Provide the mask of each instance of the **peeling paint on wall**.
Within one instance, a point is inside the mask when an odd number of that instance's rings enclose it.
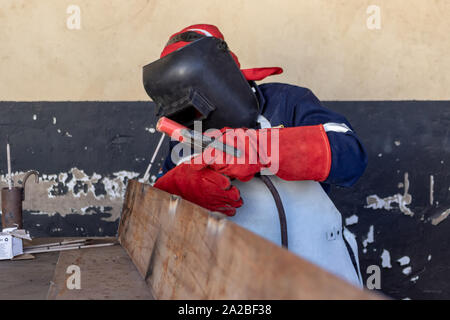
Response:
[[[399,210],[406,215],[411,216],[415,214],[406,206],[411,204],[412,200],[412,196],[408,193],[409,189],[409,182],[408,171],[404,175],[404,183],[400,186],[404,187],[404,191],[403,195],[399,194],[396,194],[392,196],[381,198],[377,195],[371,195],[366,198],[367,206],[366,204],[365,208],[370,208],[375,210],[380,209],[388,210],[388,211],[392,210],[397,207],[393,207],[392,204],[397,204]]]
[[[103,221],[115,221],[119,218],[126,189],[127,180],[138,177],[140,173],[125,171],[115,172],[108,176],[102,176],[96,173],[88,175],[82,170],[77,168],[73,168],[69,171],[56,174],[45,174],[39,177],[39,184],[27,183],[25,200],[23,206],[24,210],[28,210],[35,215],[46,215],[51,216],[57,213],[64,217],[68,214],[78,213],[82,215],[97,214],[95,213],[104,212],[110,215],[106,218],[102,218]],[[13,177],[17,183],[24,176],[25,172],[15,172]],[[6,175],[0,175],[0,183],[3,187],[7,185]]]
[[[431,223],[434,225],[437,225],[447,218],[450,214],[450,208],[449,208],[435,217],[431,219]]]
[[[382,262],[382,267],[385,268],[392,268],[391,261],[391,259],[389,251],[385,249],[384,248],[381,256]]]
[[[367,248],[367,245],[374,242],[374,227],[375,226],[371,225],[368,232],[367,236],[365,240],[363,240],[363,245],[364,247],[363,252],[366,253],[367,251],[366,246]]]
[[[403,269],[402,272],[403,274],[407,275],[411,274],[412,270],[412,269],[411,267],[407,267]]]
[[[348,226],[353,225],[358,223],[358,217],[357,215],[353,215],[345,219],[345,223],[347,227]]]
[[[399,266],[404,266],[409,264],[410,262],[410,258],[407,256],[403,256],[405,257],[402,257],[396,261],[401,265]]]

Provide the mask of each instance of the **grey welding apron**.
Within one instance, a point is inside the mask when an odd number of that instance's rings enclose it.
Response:
[[[274,176],[269,176],[278,191],[282,200],[286,215],[288,235],[288,249],[292,252],[349,282],[357,286],[362,287],[356,240],[352,233],[343,227],[341,214],[318,182],[312,181],[286,181]],[[242,207],[238,208],[235,216],[228,218],[233,222],[281,246],[281,239],[280,224],[276,205],[270,191],[260,179],[254,178],[248,182],[232,181],[234,185],[240,190],[244,203]]]

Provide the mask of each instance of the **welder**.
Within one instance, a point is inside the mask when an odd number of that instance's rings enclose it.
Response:
[[[144,87],[155,104],[158,117],[164,116],[190,128],[200,121],[202,132],[210,134],[243,152],[242,160],[212,149],[177,152],[177,141],[171,141],[170,151],[163,166],[162,175],[156,182],[154,187],[180,196],[209,210],[221,212],[234,222],[277,244],[281,242],[280,225],[277,214],[281,201],[286,217],[289,250],[356,285],[362,285],[359,267],[357,244],[353,234],[344,227],[342,216],[328,196],[331,184],[350,188],[361,177],[367,165],[367,154],[352,127],[345,117],[323,106],[317,97],[307,88],[281,83],[256,84],[256,82],[284,71],[278,67],[241,69],[237,56],[229,49],[222,34],[215,25],[199,24],[187,27],[172,35],[163,50],[159,59],[144,67]],[[274,201],[272,190],[267,188],[260,176],[268,178],[279,199]]]

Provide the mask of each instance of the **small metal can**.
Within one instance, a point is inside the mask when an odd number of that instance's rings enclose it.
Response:
[[[18,182],[22,184],[22,187],[12,187],[10,190],[9,187],[2,188],[1,192],[2,224],[2,228],[16,227],[19,229],[23,229],[22,203],[25,199],[25,186],[28,179],[30,175],[35,175],[35,182],[38,183],[39,181],[39,174],[36,170],[32,170],[27,172],[23,178],[23,182]]]
[[[24,189],[21,187],[14,187],[10,190],[7,186],[6,188],[2,188],[1,193],[2,205],[1,203],[2,213],[2,228],[16,227],[19,229],[23,229],[22,208],[22,202],[24,199]]]

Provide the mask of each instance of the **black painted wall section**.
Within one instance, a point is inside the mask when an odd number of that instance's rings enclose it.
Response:
[[[369,265],[380,265],[383,249],[389,250],[392,268],[381,268],[382,276],[381,290],[394,298],[429,299],[450,299],[450,280],[449,272],[450,253],[448,249],[450,244],[450,221],[446,219],[434,226],[431,221],[450,208],[450,102],[384,102],[326,102],[325,105],[347,116],[362,140],[369,154],[369,164],[364,175],[356,185],[349,189],[333,188],[332,199],[345,217],[355,214],[359,217],[358,223],[347,227],[357,235],[360,248],[361,269],[365,278],[369,276],[365,271]],[[404,187],[399,188],[398,183],[404,183],[404,174],[408,172],[409,190],[413,201],[408,206],[415,215],[411,217],[403,214],[395,203],[392,210],[376,210],[365,208],[367,196],[375,194],[381,198],[404,193]],[[363,252],[363,244],[371,225],[374,226],[374,242],[367,245],[367,253]],[[430,175],[434,176],[433,205],[430,204]],[[407,255],[411,259],[409,264],[401,266],[396,260]],[[411,272],[408,276],[402,272],[407,266],[411,266]]]
[[[448,275],[450,259],[448,251],[450,221],[446,219],[434,226],[432,220],[450,208],[449,170],[450,158],[450,102],[399,102],[383,101],[379,102],[323,102],[326,106],[343,114],[348,118],[363,142],[369,154],[369,165],[362,179],[352,188],[333,188],[332,198],[345,218],[358,215],[358,223],[347,226],[357,237],[363,277],[367,279],[370,275],[365,272],[369,265],[378,265],[381,269],[381,291],[395,298],[450,298],[450,279]],[[122,170],[144,173],[154,148],[160,137],[159,133],[149,133],[155,124],[151,102],[0,102],[0,150],[5,143],[7,134],[12,146],[12,165],[14,171],[39,170],[43,175],[69,171],[73,167],[81,168],[88,174],[95,172],[104,176]],[[24,216],[25,226],[35,236],[95,236],[116,235],[118,221],[108,222],[101,219],[108,216],[108,206],[94,214],[86,215],[65,213],[48,216],[27,211]],[[408,176],[411,203],[405,207],[414,212],[413,216],[405,215],[395,202],[391,210],[367,208],[367,196],[376,195],[381,199],[405,193],[405,172]],[[389,251],[391,268],[383,267],[381,256],[384,250]],[[0,174],[6,174],[6,151],[0,154]],[[166,145],[152,171],[155,175],[167,149]],[[408,255],[410,262],[402,267],[397,259]],[[430,190],[433,186],[433,204],[430,203]],[[373,225],[373,242],[368,232]],[[409,265],[412,269],[408,275],[405,270]],[[434,186],[430,183],[431,175],[434,179]],[[61,230],[55,232],[55,226]]]

